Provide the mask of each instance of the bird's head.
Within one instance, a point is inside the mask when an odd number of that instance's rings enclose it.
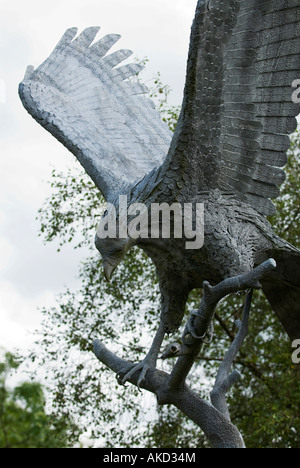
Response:
[[[107,209],[103,215],[98,226],[95,241],[95,245],[102,257],[103,263],[104,274],[107,281],[109,282],[115,270],[124,258],[127,253],[136,242],[128,236],[127,231],[126,219],[122,221],[119,217],[118,209],[112,204],[108,204]]]
[[[115,270],[124,258],[131,246],[131,244],[128,239],[118,239],[108,238],[104,239],[100,238],[96,234],[95,243],[96,247],[102,256],[104,275],[107,281],[111,281],[110,280]]]
[[[144,231],[140,227],[146,225],[146,235],[148,232],[148,213],[146,207],[146,215],[144,211],[145,206],[141,207],[141,204],[137,198],[132,199],[130,195],[121,195],[115,199],[113,203],[107,203],[107,208],[102,217],[98,226],[95,242],[96,247],[102,256],[104,272],[106,280],[109,281],[114,271],[123,259],[129,250],[134,246],[138,244],[138,240]],[[146,224],[141,221],[141,214],[145,214]],[[139,226],[136,232],[134,228],[136,225]],[[132,222],[136,220],[136,224]]]

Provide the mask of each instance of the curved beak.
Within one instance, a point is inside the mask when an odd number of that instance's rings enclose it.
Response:
[[[108,261],[104,260],[103,263],[103,267],[105,279],[109,282],[116,267],[112,266]]]

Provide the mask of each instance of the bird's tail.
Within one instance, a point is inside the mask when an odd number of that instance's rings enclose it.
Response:
[[[300,251],[288,248],[278,250],[272,253],[272,257],[277,261],[277,267],[271,275],[266,280],[262,281],[263,291],[291,340],[300,339]]]

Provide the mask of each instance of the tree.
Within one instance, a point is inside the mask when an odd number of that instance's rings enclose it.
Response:
[[[5,358],[0,364],[0,448],[64,448],[70,445],[68,430],[70,422],[64,418],[47,415],[45,411],[45,397],[41,384],[34,382],[24,382],[10,389],[7,383],[8,378],[11,373],[18,368],[19,363],[12,354],[6,353]],[[71,430],[75,435],[75,425]]]
[[[139,252],[130,253],[111,284],[105,284],[101,275],[101,260],[94,253],[82,264],[80,274],[82,285],[79,292],[68,291],[59,298],[57,308],[43,311],[45,317],[42,338],[39,343],[35,358],[40,352],[40,345],[44,350],[41,362],[46,365],[53,361],[61,360],[62,366],[52,368],[55,377],[54,410],[59,414],[79,414],[83,425],[91,428],[95,435],[101,433],[103,425],[110,428],[109,437],[105,442],[105,446],[157,446],[162,440],[165,446],[189,447],[202,446],[206,444],[194,425],[171,407],[152,411],[149,422],[142,420],[143,408],[136,396],[137,390],[117,387],[112,375],[95,361],[91,354],[92,341],[100,335],[104,342],[112,344],[117,352],[138,361],[141,353],[141,345],[146,348],[148,331],[153,333],[159,306],[158,292],[153,268],[149,261]],[[244,380],[230,392],[229,403],[233,421],[242,430],[247,447],[298,447],[299,420],[299,398],[296,384],[299,370],[291,363],[291,346],[272,311],[260,294],[256,294],[252,308],[249,337],[236,361],[236,365],[241,371]],[[96,224],[103,208],[101,197],[91,181],[75,165],[66,175],[53,170],[52,177],[53,194],[40,211],[41,230],[47,242],[58,239],[61,247],[66,242],[73,242],[76,249],[86,245],[92,246]],[[236,335],[235,320],[241,317],[243,297],[233,296],[222,303],[215,316],[215,338],[201,353],[198,366],[191,377],[201,395],[208,396],[208,386],[224,353]],[[299,172],[299,134],[294,135],[287,168],[288,178],[283,188],[282,195],[277,202],[278,214],[271,220],[280,235],[299,247],[299,234],[296,227],[299,220],[299,195],[296,182]],[[164,87],[158,78],[155,84],[154,96],[163,96],[164,103],[157,104],[167,113],[168,88]],[[190,297],[189,308],[198,308],[200,299],[199,291],[195,291]],[[175,126],[173,108],[170,112],[170,128]],[[123,431],[124,421],[125,413],[127,418],[127,429]],[[168,363],[164,363],[163,367],[168,370]],[[118,400],[111,394],[116,393]],[[142,336],[136,336],[139,330]]]

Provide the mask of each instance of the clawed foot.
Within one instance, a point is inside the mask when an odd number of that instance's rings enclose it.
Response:
[[[125,385],[125,383],[131,379],[136,372],[140,372],[140,374],[137,383],[138,388],[140,391],[140,387],[144,380],[148,370],[152,367],[156,368],[155,363],[151,363],[150,360],[144,359],[144,360],[138,363],[134,364],[132,364],[121,370],[116,376],[119,384],[124,385]]]
[[[141,385],[145,379],[147,373],[150,368],[155,369],[159,353],[163,340],[165,332],[164,325],[162,321],[156,334],[151,347],[148,353],[144,359],[140,362],[135,364],[129,364],[124,368],[117,374],[117,379],[120,384],[125,385],[125,383],[131,379],[136,372],[140,372],[137,384],[139,390]]]
[[[198,336],[195,329],[194,322],[195,318],[199,316],[198,311],[191,311],[191,316],[187,324],[184,334],[183,339],[183,343],[186,345],[190,345],[190,338],[194,341],[201,341],[206,344],[210,344],[212,340],[214,335],[214,331],[213,322],[211,321],[208,326],[207,329],[203,335],[204,336]]]

